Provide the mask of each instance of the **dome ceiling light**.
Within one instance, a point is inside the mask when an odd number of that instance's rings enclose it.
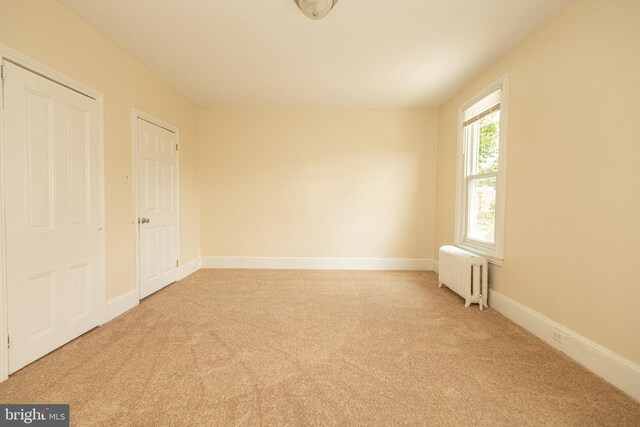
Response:
[[[305,15],[309,18],[314,20],[318,20],[323,18],[330,12],[337,2],[339,0],[293,0],[296,4]]]

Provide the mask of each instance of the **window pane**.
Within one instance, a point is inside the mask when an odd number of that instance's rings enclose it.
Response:
[[[472,239],[491,243],[495,243],[495,218],[496,196],[496,177],[476,179],[471,179],[469,183],[468,202],[468,231],[467,236]]]
[[[496,172],[498,168],[499,138],[499,125],[500,111],[498,110],[477,121],[472,123],[467,126],[469,150],[470,154],[469,175],[473,175],[492,172]]]

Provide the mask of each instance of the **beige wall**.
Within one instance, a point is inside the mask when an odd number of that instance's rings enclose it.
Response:
[[[202,213],[202,256],[368,257],[411,258],[433,258],[436,138],[437,134],[437,114],[435,110],[225,110],[207,109],[200,113]]]
[[[640,253],[640,142],[638,130],[640,103],[640,1],[579,0],[571,3],[508,55],[489,69],[439,110],[439,126],[436,233],[436,248],[454,239],[454,210],[457,109],[466,100],[503,74],[508,72],[510,80],[509,123],[504,266],[491,268],[491,284],[494,289],[539,312],[635,362],[640,362],[640,277],[638,273]]]
[[[134,288],[134,226],[132,222],[134,211],[132,185],[124,183],[124,176],[132,174],[132,108],[140,109],[180,128],[181,142],[180,158],[181,202],[181,260],[187,261],[198,257],[200,252],[200,208],[199,204],[197,110],[192,103],[66,8],[54,0],[0,0],[0,42],[104,93],[105,112],[106,225],[107,297],[111,299]]]

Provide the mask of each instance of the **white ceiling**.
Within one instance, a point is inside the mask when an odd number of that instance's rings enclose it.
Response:
[[[302,14],[292,0],[60,0],[66,5],[200,106],[242,108],[414,108],[439,106],[484,68],[508,51],[564,4],[567,0],[340,0],[333,11],[322,21],[312,21]]]

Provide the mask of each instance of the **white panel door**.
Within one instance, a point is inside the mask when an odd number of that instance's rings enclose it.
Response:
[[[139,264],[140,282],[140,299],[145,297],[176,281],[177,277],[177,165],[176,134],[164,128],[139,118],[137,119],[138,173],[139,240],[140,244]]]
[[[9,372],[13,372],[98,325],[101,301],[101,183],[97,101],[13,64],[4,62],[5,77],[4,144],[3,148],[6,218],[6,247],[8,303],[8,328],[10,337]]]

